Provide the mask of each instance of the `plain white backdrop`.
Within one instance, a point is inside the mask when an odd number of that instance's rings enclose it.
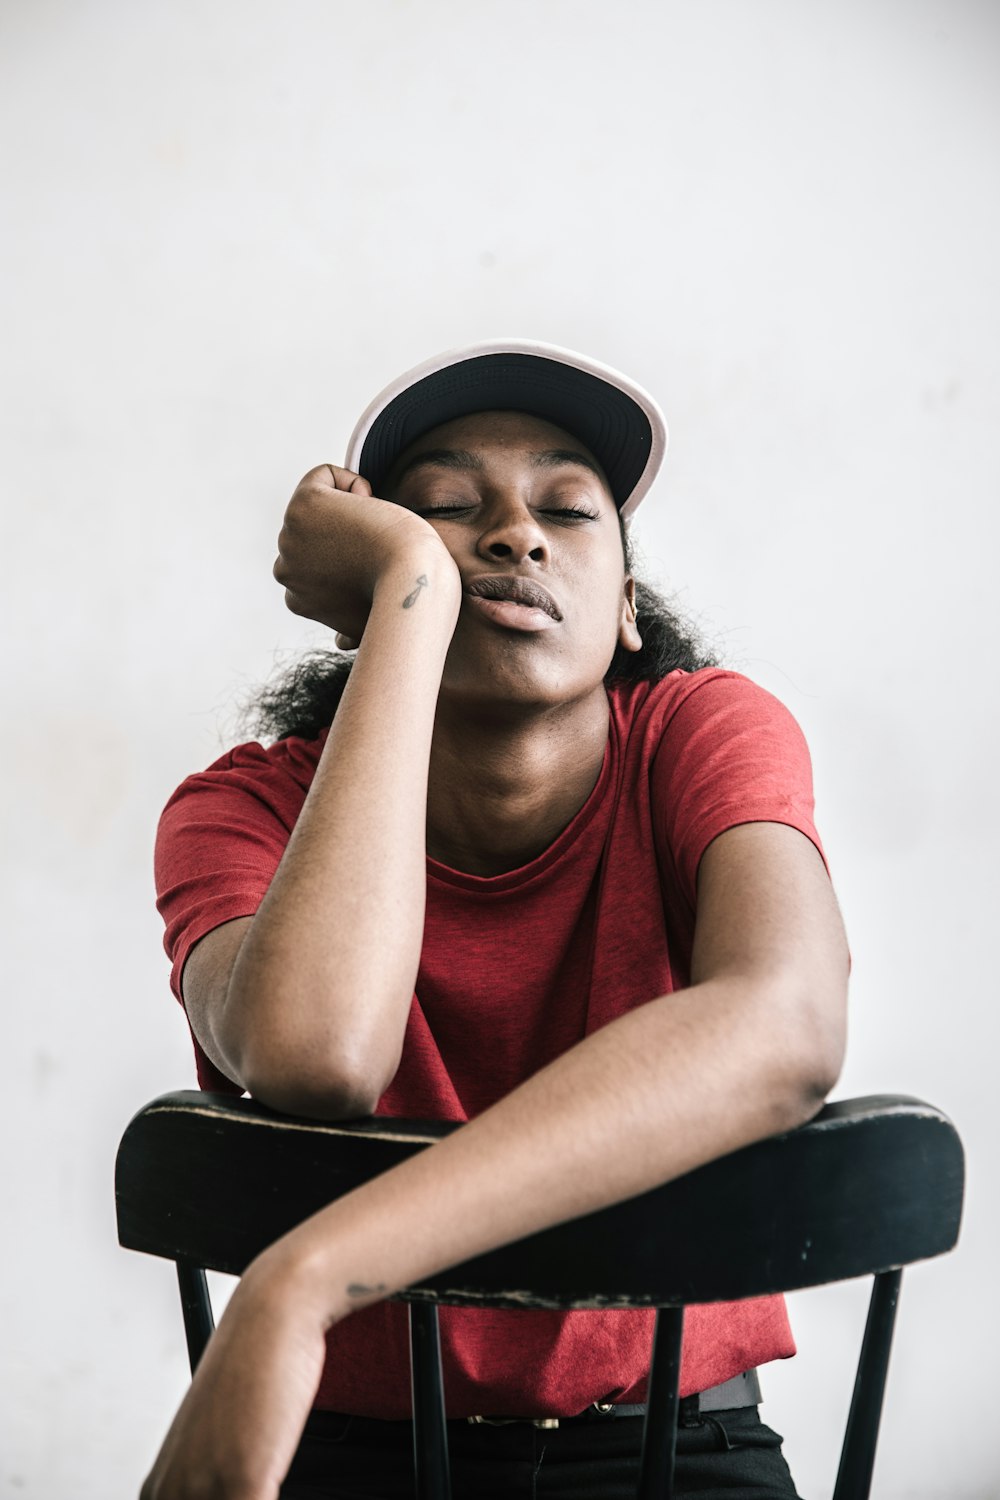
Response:
[[[173,786],[232,740],[237,701],[285,655],[323,636],[289,616],[269,572],[283,505],[303,470],[341,455],[360,409],[390,378],[438,349],[511,333],[574,346],[629,372],[658,395],[672,428],[669,462],[636,527],[649,574],[681,595],[730,663],[777,693],[800,719],[814,752],[819,816],[853,944],[853,1027],[840,1097],[887,1090],[921,1095],[953,1114],[969,1149],[968,1207],[959,1250],[906,1275],[874,1490],[884,1500],[1000,1496],[1000,1447],[992,1393],[1000,1200],[996,1119],[997,603],[1000,11],[990,0],[713,0],[673,4],[642,0],[356,0],[9,1],[0,14],[0,137],[3,141],[2,344],[5,666],[5,1033],[0,1495],[57,1500],[132,1498],[186,1382],[181,1326],[170,1266],[117,1249],[111,1184],[116,1141],[132,1112],[154,1094],[194,1079],[184,1021],[170,996],[149,867],[156,815]],[[803,1495],[829,1496],[868,1290],[856,1284],[793,1298],[799,1357],[765,1373],[766,1418],[781,1430]]]

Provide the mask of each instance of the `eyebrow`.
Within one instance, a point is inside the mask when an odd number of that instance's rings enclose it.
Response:
[[[585,454],[575,450],[559,449],[552,449],[532,454],[531,465],[537,468],[554,468],[568,464],[572,464],[584,467],[592,472],[604,483],[605,477],[596,461]]]
[[[480,456],[467,450],[453,449],[430,449],[415,455],[399,470],[395,478],[397,484],[408,474],[422,466],[436,466],[459,471],[482,471],[485,467],[483,460]]]
[[[481,456],[468,450],[444,448],[425,450],[409,460],[396,476],[396,484],[405,476],[420,467],[435,466],[455,471],[482,472],[486,466]],[[605,477],[595,460],[583,453],[567,449],[551,449],[531,454],[530,462],[533,468],[555,468],[570,464],[583,467],[593,473],[605,484]]]

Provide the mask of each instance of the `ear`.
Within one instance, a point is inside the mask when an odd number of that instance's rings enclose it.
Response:
[[[637,652],[642,648],[642,640],[637,625],[635,595],[635,582],[631,575],[626,574],[618,634],[618,642],[626,651]]]

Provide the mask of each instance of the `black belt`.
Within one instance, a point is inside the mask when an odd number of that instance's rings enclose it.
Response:
[[[696,1412],[734,1409],[759,1404],[762,1395],[756,1369],[752,1369],[692,1396],[681,1399],[682,1412],[688,1416]],[[552,1428],[624,1418],[645,1416],[646,1408],[644,1404],[618,1404],[596,1402],[581,1413],[567,1417],[547,1418],[473,1416],[464,1419],[467,1423],[497,1426],[515,1423],[526,1423],[541,1428]]]

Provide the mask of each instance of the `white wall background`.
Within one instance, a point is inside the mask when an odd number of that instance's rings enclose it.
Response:
[[[652,572],[681,591],[735,665],[784,697],[814,747],[821,820],[854,947],[853,1036],[839,1095],[895,1090],[925,1096],[954,1115],[969,1148],[968,1210],[959,1251],[906,1276],[875,1489],[886,1500],[1000,1496],[1000,1445],[990,1392],[997,1340],[996,913],[996,602],[998,459],[1000,9],[988,0],[713,0],[673,4],[642,0],[217,1],[9,0],[0,15],[0,139],[4,140],[2,338],[5,653],[6,1075],[0,1104],[5,1161],[0,1416],[0,1495],[82,1500],[132,1496],[186,1381],[180,1323],[170,1267],[117,1249],[111,1186],[116,1139],[132,1111],[155,1093],[192,1082],[189,1043],[168,989],[149,871],[154,821],[174,783],[221,752],[240,692],[317,634],[287,615],[269,572],[282,507],[301,471],[342,451],[356,415],[386,380],[439,348],[511,331],[578,347],[631,372],[662,398],[673,432],[665,477],[637,527]],[[767,1405],[806,1496],[829,1495],[867,1294],[853,1284],[793,1299],[802,1354],[767,1377]]]

